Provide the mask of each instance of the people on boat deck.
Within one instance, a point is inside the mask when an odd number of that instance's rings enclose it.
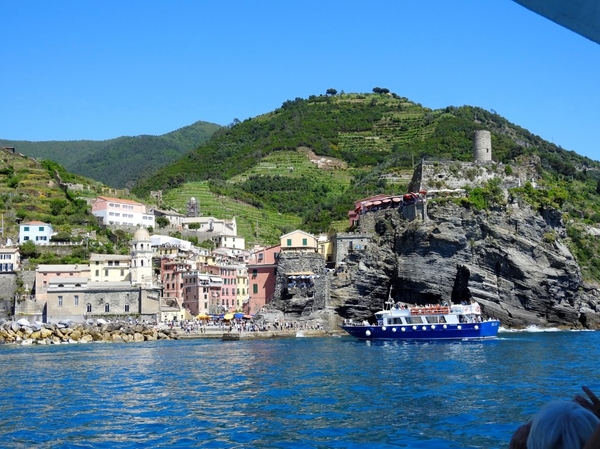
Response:
[[[588,395],[589,400],[578,394],[573,401],[555,401],[545,405],[534,417],[532,421],[518,428],[513,435],[509,444],[509,449],[592,449],[600,448],[600,401],[591,390],[584,386],[583,391]]]

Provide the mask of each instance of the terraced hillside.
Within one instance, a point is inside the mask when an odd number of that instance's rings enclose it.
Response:
[[[2,236],[16,241],[18,237],[18,223],[22,221],[38,220],[54,224],[58,229],[61,225],[72,226],[83,225],[94,222],[86,202],[66,194],[64,190],[59,187],[58,178],[53,175],[55,169],[59,170],[63,182],[79,183],[81,189],[78,193],[79,197],[96,196],[98,191],[102,191],[103,186],[98,182],[68,174],[59,165],[46,162],[39,162],[31,158],[4,150],[0,150],[0,213],[3,219],[3,229]]]
[[[201,216],[212,216],[224,219],[231,219],[235,217],[238,229],[238,234],[246,238],[246,247],[250,247],[256,244],[275,244],[281,235],[299,227],[300,223],[299,217],[291,214],[282,214],[272,210],[262,210],[237,200],[214,194],[210,189],[207,181],[188,183],[170,191],[163,197],[163,201],[168,205],[182,212],[186,211],[188,200],[193,197],[198,201]]]

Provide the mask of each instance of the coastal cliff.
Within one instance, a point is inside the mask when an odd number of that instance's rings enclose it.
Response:
[[[560,241],[567,234],[560,212],[549,209],[539,213],[524,204],[510,203],[506,206],[483,210],[465,207],[452,200],[428,201],[426,219],[407,221],[398,210],[390,209],[360,216],[360,231],[372,233],[373,238],[366,250],[350,254],[346,259],[346,270],[332,279],[331,304],[343,318],[366,319],[382,308],[387,299],[414,304],[435,304],[450,300],[454,303],[473,300],[479,303],[485,316],[500,319],[503,326],[516,328],[530,326],[600,329],[600,291],[584,282],[579,266],[568,248]]]

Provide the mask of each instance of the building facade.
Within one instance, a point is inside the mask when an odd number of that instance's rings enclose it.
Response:
[[[26,242],[31,241],[37,245],[46,245],[50,244],[50,239],[54,233],[51,225],[40,221],[32,221],[20,224],[19,240],[19,244],[22,244]]]
[[[273,296],[275,289],[278,257],[281,250],[281,244],[264,248],[256,248],[252,251],[247,265],[249,294],[248,299],[243,308],[244,312],[248,314],[256,314]]]
[[[102,220],[102,224],[110,225],[142,226],[144,227],[155,226],[155,218],[154,214],[146,212],[146,206],[136,201],[100,196],[92,203],[92,214]]]
[[[20,268],[20,253],[18,247],[4,247],[0,249],[0,272],[14,272]]]

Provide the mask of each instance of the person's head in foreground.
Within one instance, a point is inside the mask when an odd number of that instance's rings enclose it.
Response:
[[[527,449],[582,449],[594,432],[600,421],[594,414],[574,401],[556,401],[547,404],[534,416],[527,440]]]

